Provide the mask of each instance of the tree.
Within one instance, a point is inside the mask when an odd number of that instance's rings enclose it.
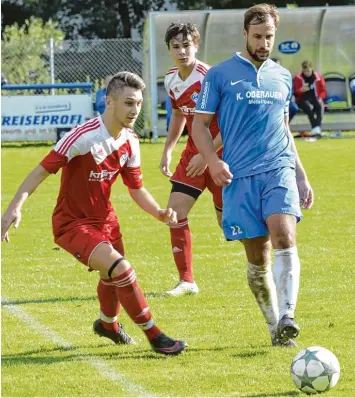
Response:
[[[58,24],[50,20],[45,23],[39,18],[26,19],[24,24],[20,27],[17,23],[5,27],[3,34],[1,51],[2,53],[2,71],[5,75],[9,83],[15,84],[26,83],[40,83],[49,82],[50,78],[49,49],[49,41],[52,36],[55,45],[59,45],[60,41],[64,39],[64,33],[58,29]]]
[[[100,38],[104,39],[113,38],[130,38],[133,29],[141,31],[146,17],[149,11],[155,11],[164,9],[165,0],[78,0],[74,1],[60,0],[4,0],[2,3],[2,18],[3,26],[18,20],[16,18],[22,19],[29,15],[35,15],[41,18],[45,21],[50,19],[58,21],[59,28],[65,32],[66,39],[89,38]]]
[[[178,9],[210,9],[224,9],[243,8],[247,8],[264,1],[246,0],[175,0],[175,5],[176,3]],[[265,2],[274,4],[278,7],[286,7],[289,3],[294,4],[300,7],[311,6],[324,6],[328,4],[329,6],[350,5],[355,4],[355,0],[291,0],[287,1],[277,0],[271,1],[265,1]]]

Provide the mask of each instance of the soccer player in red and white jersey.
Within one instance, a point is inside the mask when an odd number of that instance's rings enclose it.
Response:
[[[177,225],[171,225],[170,230],[172,251],[180,280],[176,287],[164,294],[178,296],[188,294],[197,294],[199,290],[193,276],[192,261],[192,241],[187,217],[196,200],[206,188],[211,192],[216,212],[218,223],[221,227],[222,203],[222,189],[214,183],[203,159],[196,148],[191,135],[191,127],[195,111],[195,107],[201,88],[201,84],[210,66],[196,59],[196,53],[199,45],[200,35],[195,25],[188,23],[171,23],[166,32],[165,41],[176,66],[168,71],[165,78],[165,87],[170,97],[173,110],[165,146],[160,165],[161,172],[171,180],[172,188],[168,205],[176,210],[178,219]],[[174,174],[170,173],[171,154],[186,124],[188,132],[188,141]],[[222,144],[216,117],[210,127],[211,134],[214,139],[214,145],[219,157],[222,153]]]
[[[99,270],[100,276],[97,291],[100,304],[100,318],[94,322],[93,329],[96,334],[109,338],[117,344],[135,344],[117,321],[121,304],[135,324],[141,328],[146,335],[154,351],[168,355],[178,354],[185,349],[185,343],[168,337],[156,326],[143,293],[136,279],[135,273],[127,259],[124,258],[124,250],[119,223],[109,198],[112,185],[120,174],[132,198],[142,209],[164,223],[176,224],[176,213],[170,208],[162,210],[143,185],[140,164],[139,140],[131,129],[135,122],[141,109],[143,99],[142,95],[145,85],[140,77],[130,72],[120,72],[112,77],[107,88],[106,109],[103,115],[74,128],[63,137],[54,148],[28,176],[21,185],[2,218],[2,241],[9,241],[8,231],[12,223],[16,229],[21,221],[21,209],[25,201],[50,174],[56,173],[62,168],[61,186],[53,216],[53,230],[56,243],[74,256],[91,270]]]

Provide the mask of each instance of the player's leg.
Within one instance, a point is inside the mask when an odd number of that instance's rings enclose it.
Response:
[[[294,320],[294,316],[298,295],[300,275],[300,264],[296,244],[296,223],[302,216],[300,208],[298,190],[296,180],[295,170],[286,167],[281,169],[273,171],[273,175],[269,178],[263,199],[263,214],[267,225],[275,255],[274,266],[274,278],[278,294],[279,306],[280,314],[278,332],[279,337],[285,338],[296,337],[299,332],[299,328]]]
[[[119,299],[116,286],[106,285],[100,277],[97,288],[97,293],[100,305],[100,314],[99,319],[94,322],[94,332],[100,335],[108,337],[117,344],[135,344],[134,340],[124,331],[122,324],[118,322],[118,317],[121,305]],[[115,250],[123,256],[125,254],[122,236],[120,232],[119,226],[116,222],[111,231],[109,231],[110,235],[110,241]]]
[[[279,313],[276,287],[273,278],[271,263],[271,246],[270,237],[267,235],[249,239],[242,240],[245,250],[248,262],[247,269],[247,277],[249,287],[254,297],[267,324],[272,342],[274,345],[278,345],[276,336],[279,317]]]
[[[170,236],[172,251],[176,267],[179,274],[179,283],[171,290],[164,293],[167,295],[178,296],[188,294],[198,294],[198,288],[196,283],[195,283],[193,274],[192,251],[192,240],[188,220],[188,215],[196,200],[201,192],[189,186],[177,182],[173,182],[172,191],[170,195],[167,207],[173,208],[177,214],[178,223],[170,226]]]
[[[182,341],[175,340],[168,337],[155,325],[148,304],[136,278],[135,273],[127,259],[126,259],[109,244],[105,242],[101,242],[92,252],[89,259],[89,266],[93,269],[99,271],[103,283],[116,288],[120,302],[132,320],[146,335],[153,349],[157,352],[168,355],[174,355],[183,351],[186,344]]]
[[[188,220],[188,215],[195,202],[204,190],[205,186],[205,177],[202,175],[191,178],[186,175],[186,169],[190,161],[195,154],[184,151],[182,156],[171,179],[172,187],[171,193],[169,199],[168,206],[174,209],[177,212],[178,224],[170,227],[171,246],[174,259],[179,275],[179,283],[171,290],[164,293],[168,295],[178,296],[188,294],[197,294],[199,290],[194,280],[193,272],[192,251],[192,240]]]
[[[247,177],[233,180],[232,183],[224,188],[222,225],[225,236],[229,240],[241,240],[244,246],[247,258],[247,273],[248,283],[268,327],[273,345],[280,345],[276,337],[278,320],[279,319],[276,287],[272,275],[270,255],[271,246],[267,228],[262,216],[261,205],[262,176],[257,176]]]
[[[289,214],[274,214],[268,217],[266,221],[269,229],[275,257],[274,262],[274,276],[278,294],[280,315],[279,330],[279,337],[283,337],[295,338],[299,333],[299,328],[294,320],[299,288],[300,274],[300,263],[297,250],[295,237],[296,227],[296,217]]]

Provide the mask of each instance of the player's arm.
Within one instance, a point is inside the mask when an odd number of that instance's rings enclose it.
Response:
[[[297,182],[300,198],[301,206],[306,209],[310,209],[313,204],[313,191],[308,179],[305,169],[298,154],[297,148],[295,144],[294,138],[289,127],[289,116],[287,113],[285,116],[285,123],[290,141],[291,141],[291,147],[296,157],[296,176]]]
[[[143,187],[137,189],[128,188],[131,197],[141,209],[150,214],[157,219],[162,222],[172,224],[177,224],[177,218],[176,213],[172,208],[165,209],[161,209],[160,207],[151,194]]]
[[[195,114],[192,126],[192,137],[196,147],[209,167],[211,175],[215,183],[220,186],[227,185],[231,182],[232,174],[230,173],[228,165],[219,158],[216,152],[216,148],[220,138],[220,143],[222,143],[221,137],[214,142],[210,133],[209,127],[215,113],[201,113],[195,112]]]
[[[15,228],[19,226],[21,219],[21,211],[22,207],[26,200],[36,189],[50,174],[42,165],[38,165],[25,179],[20,186],[14,197],[10,203],[1,220],[1,240],[9,242],[9,237],[8,230],[13,223]]]
[[[186,168],[186,175],[190,177],[194,177],[197,176],[202,175],[205,170],[207,166],[207,164],[204,159],[202,155],[199,153],[192,157],[189,163]],[[218,133],[218,135],[214,138],[213,143],[214,150],[217,152],[223,145],[222,146],[222,141],[220,133]]]
[[[169,168],[171,161],[171,155],[174,148],[183,131],[186,121],[186,120],[182,112],[178,109],[173,108],[169,126],[168,133],[164,149],[161,160],[160,167],[161,172],[166,176],[170,177],[172,174]]]

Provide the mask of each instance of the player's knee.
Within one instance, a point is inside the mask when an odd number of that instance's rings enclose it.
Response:
[[[273,240],[273,247],[276,249],[282,249],[289,248],[295,246],[295,237],[293,233],[291,232],[281,232],[274,235]]]
[[[269,264],[271,260],[271,244],[270,240],[262,239],[246,239],[242,241],[245,248],[248,261],[253,264],[258,265],[262,265]]]
[[[129,269],[131,266],[128,260],[123,257],[120,257],[120,258],[113,262],[108,271],[108,276],[111,280],[112,279],[120,275]]]

